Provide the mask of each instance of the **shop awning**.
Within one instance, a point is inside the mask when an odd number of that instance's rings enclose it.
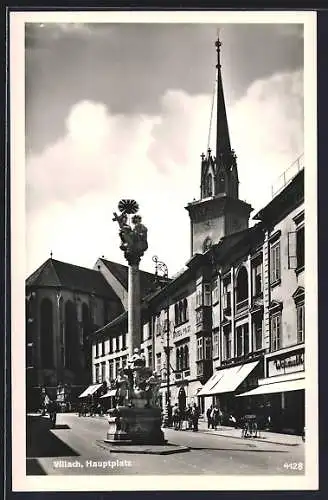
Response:
[[[112,389],[102,396],[101,397],[100,399],[105,398],[111,397],[115,396],[117,391],[115,390],[117,389]]]
[[[91,395],[95,393],[102,385],[103,384],[93,384],[95,385],[90,385],[79,397],[79,398],[83,398]]]
[[[213,395],[223,393],[232,392],[236,390],[239,386],[259,363],[259,361],[255,361],[246,364],[235,366],[221,370],[215,373],[207,382],[201,390],[197,395],[202,396]]]
[[[293,380],[263,384],[252,390],[241,394],[237,396],[237,397],[258,395],[293,391],[305,389],[305,378],[301,379]]]

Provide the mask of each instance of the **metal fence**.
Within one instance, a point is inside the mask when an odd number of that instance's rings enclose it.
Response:
[[[271,187],[271,192],[273,198],[288,185],[292,180],[304,167],[304,153],[302,153],[284,172],[280,175]]]

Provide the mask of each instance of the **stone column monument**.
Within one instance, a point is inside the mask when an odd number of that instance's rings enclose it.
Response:
[[[118,206],[120,214],[114,213],[114,221],[118,222],[121,242],[120,246],[128,263],[128,349],[129,353],[128,366],[120,371],[116,380],[116,407],[110,411],[110,415],[108,419],[109,425],[106,442],[114,443],[149,444],[161,444],[165,442],[163,433],[161,429],[161,412],[158,395],[161,382],[161,378],[146,365],[145,358],[140,349],[142,333],[140,303],[140,286],[139,265],[141,258],[148,247],[147,236],[147,228],[142,223],[141,216],[137,214],[139,207],[135,200],[121,200]]]

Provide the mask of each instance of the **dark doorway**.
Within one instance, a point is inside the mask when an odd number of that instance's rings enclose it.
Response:
[[[182,386],[179,390],[178,397],[178,401],[179,409],[182,411],[184,411],[186,407],[186,395],[185,391],[183,387]]]

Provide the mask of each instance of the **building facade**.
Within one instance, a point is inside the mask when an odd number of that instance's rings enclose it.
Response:
[[[171,405],[177,403],[183,409],[189,404],[196,402],[204,414],[211,404],[217,404],[227,418],[231,414],[238,417],[253,411],[274,429],[288,429],[299,433],[304,427],[304,390],[305,384],[304,345],[304,172],[302,164],[271,202],[254,217],[255,225],[249,228],[250,205],[239,199],[239,187],[237,158],[231,147],[223,93],[220,60],[220,42],[218,41],[217,137],[215,157],[209,149],[206,156],[202,154],[200,199],[188,204],[186,208],[189,214],[191,231],[191,254],[184,271],[166,285],[143,298],[143,349],[147,364],[162,376],[162,408],[169,401]],[[94,356],[94,379],[101,383],[101,371],[113,383],[118,370],[105,366],[120,367],[126,362],[127,317],[123,315],[120,319],[109,324],[94,336],[94,353],[105,335],[109,346],[111,337],[123,336],[115,352],[109,347],[106,361]],[[105,364],[100,369],[98,361]]]
[[[50,258],[37,269],[26,281],[26,375],[27,397],[33,407],[33,401],[42,387],[46,386],[54,396],[59,386],[62,399],[64,389],[73,396],[91,381],[92,356],[91,349],[90,334],[113,319],[123,311],[122,303],[100,272],[61,262]]]
[[[259,387],[249,393],[247,397],[264,399],[271,411],[274,427],[281,429],[293,429],[301,433],[304,425],[305,391],[305,284],[304,280],[305,262],[304,243],[305,239],[304,214],[304,170],[302,168],[282,191],[263,209],[255,217],[263,223],[265,230],[265,238],[263,246],[263,253],[265,277],[264,300],[265,305],[264,324],[264,341],[266,348],[264,359],[264,377],[259,380]]]
[[[302,164],[269,203],[253,217],[255,225],[249,226],[251,205],[239,199],[239,184],[237,158],[231,146],[223,92],[220,58],[220,41],[217,41],[218,69],[216,151],[202,155],[200,169],[200,197],[186,206],[190,220],[190,255],[183,271],[173,279],[160,279],[156,274],[140,272],[142,335],[142,348],[148,365],[161,376],[161,406],[178,404],[183,411],[188,404],[197,403],[204,415],[209,406],[214,404],[220,407],[228,424],[230,414],[239,417],[251,412],[261,417],[263,424],[275,430],[301,432],[304,426],[305,374],[304,356],[305,328],[304,239],[304,172]],[[115,404],[115,379],[128,360],[128,268],[100,257],[91,271],[71,265],[64,273],[63,263],[50,259],[27,280],[27,364],[30,384],[46,384],[71,383],[100,385],[106,383],[108,390],[101,399],[108,408]],[[85,355],[86,338],[90,339],[88,346],[89,365]]]

